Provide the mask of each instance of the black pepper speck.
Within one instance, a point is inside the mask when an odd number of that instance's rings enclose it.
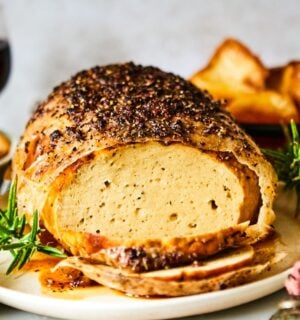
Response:
[[[62,133],[58,130],[54,130],[50,135],[50,140],[53,142],[60,138],[61,136],[62,138]]]

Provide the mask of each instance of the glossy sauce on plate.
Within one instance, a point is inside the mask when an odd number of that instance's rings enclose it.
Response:
[[[39,273],[38,276],[39,282],[41,286],[41,290],[43,294],[57,298],[70,299],[81,299],[86,297],[113,294],[119,295],[120,293],[105,287],[88,278],[81,272],[72,268],[64,267],[55,269],[56,264],[62,259],[47,256],[41,253],[35,253],[30,262],[29,262],[22,268],[21,272],[34,272]]]
[[[36,252],[30,261],[23,267],[21,271],[30,272],[37,272],[39,273],[38,277],[41,287],[43,293],[52,296],[59,298],[74,299],[81,299],[88,296],[95,295],[100,295],[107,294],[107,291],[115,292],[114,291],[104,287],[94,281],[89,279],[81,272],[72,268],[64,267],[55,269],[55,267],[61,260],[61,259],[49,256],[42,253]],[[40,241],[44,244],[53,246],[57,246],[58,244],[49,232],[43,231],[40,235]]]

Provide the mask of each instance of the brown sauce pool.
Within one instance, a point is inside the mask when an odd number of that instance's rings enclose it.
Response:
[[[34,272],[38,273],[38,279],[41,286],[41,291],[43,294],[57,298],[68,299],[81,299],[95,296],[108,295],[124,295],[121,293],[107,288],[88,278],[81,272],[72,268],[65,267],[54,269],[57,264],[62,259],[47,256],[47,255],[40,253],[35,253],[30,261],[22,268],[21,272]]]
[[[115,294],[122,294],[101,285],[85,276],[81,271],[68,267],[64,267],[55,269],[55,267],[61,260],[60,258],[52,257],[42,253],[36,252],[28,263],[22,268],[21,272],[34,272],[38,273],[38,279],[40,283],[42,292],[44,294],[58,298],[73,299],[81,299],[87,297],[98,295]],[[40,234],[40,241],[44,244],[54,246],[58,246],[58,244],[49,232],[45,231]]]
[[[59,268],[55,270],[52,270],[61,259],[55,258],[50,258],[39,253],[37,253],[22,269],[22,271],[26,271],[39,272],[39,280],[42,286],[53,291],[60,291],[79,288],[83,288],[90,287],[98,285],[97,283],[91,280],[85,276],[79,271],[72,268],[66,267]]]

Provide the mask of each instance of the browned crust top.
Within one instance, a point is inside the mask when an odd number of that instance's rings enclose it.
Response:
[[[55,88],[46,102],[39,106],[30,122],[31,123],[46,114],[51,117],[67,119],[67,125],[62,129],[55,129],[49,134],[50,140],[50,152],[60,140],[70,141],[75,140],[80,142],[90,138],[91,133],[99,134],[103,137],[116,139],[121,142],[126,142],[144,138],[148,138],[186,141],[190,141],[190,135],[193,131],[195,122],[201,122],[205,128],[204,134],[216,133],[220,132],[227,135],[234,134],[230,125],[226,123],[229,119],[229,115],[220,110],[220,102],[213,100],[207,92],[201,91],[189,82],[171,73],[166,73],[155,67],[145,67],[131,63],[109,65],[102,67],[97,66],[89,70],[79,72],[68,81]],[[49,106],[49,102],[59,96],[63,97],[64,107],[58,106]]]

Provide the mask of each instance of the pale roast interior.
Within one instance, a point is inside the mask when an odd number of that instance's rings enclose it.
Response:
[[[218,231],[251,219],[257,215],[260,202],[260,195],[257,177],[252,171],[232,160],[220,162],[214,154],[206,153],[191,147],[178,144],[173,144],[165,146],[157,142],[151,142],[143,144],[132,144],[101,152],[92,160],[83,164],[78,168],[70,180],[62,187],[61,192],[57,194],[52,209],[57,212],[57,223],[59,228],[98,234],[120,240],[131,238],[143,239],[193,236]]]

